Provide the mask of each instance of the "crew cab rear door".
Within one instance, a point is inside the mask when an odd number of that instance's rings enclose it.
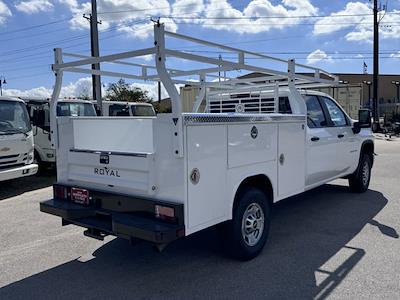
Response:
[[[306,143],[307,147],[306,178],[306,186],[312,186],[325,181],[335,176],[337,172],[335,163],[336,149],[335,143],[338,141],[334,131],[329,128],[328,120],[317,96],[311,95],[305,95],[304,97],[307,108],[307,126]]]
[[[321,102],[322,106],[325,110],[325,114],[329,120],[330,124],[329,130],[331,131],[333,135],[336,135],[336,141],[335,145],[336,149],[336,167],[339,174],[347,173],[352,169],[355,162],[358,162],[358,152],[357,141],[352,129],[351,123],[349,119],[340,107],[331,99],[327,97],[321,96],[319,98]]]

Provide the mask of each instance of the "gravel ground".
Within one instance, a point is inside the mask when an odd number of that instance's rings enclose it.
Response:
[[[31,177],[0,184],[0,299],[72,299],[76,298],[95,299],[215,299],[279,299],[400,299],[400,217],[400,139],[378,138],[376,142],[377,154],[370,190],[364,194],[353,194],[348,191],[347,182],[340,180],[275,205],[269,242],[260,256],[249,262],[238,262],[225,257],[220,248],[215,229],[209,229],[171,244],[160,254],[152,251],[151,246],[144,243],[130,247],[127,241],[108,237],[104,242],[84,237],[81,228],[73,226],[62,227],[59,218],[39,212],[39,202],[51,197],[51,184],[54,177]]]

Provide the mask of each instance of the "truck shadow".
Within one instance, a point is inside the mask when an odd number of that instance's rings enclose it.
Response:
[[[0,298],[5,299],[25,298],[46,299],[98,298],[163,299],[222,298],[246,299],[250,298],[289,299],[324,299],[335,289],[366,253],[363,249],[346,245],[368,224],[379,227],[376,234],[384,234],[397,239],[398,235],[394,229],[372,220],[386,204],[387,200],[381,193],[371,190],[364,194],[351,194],[346,187],[335,185],[326,185],[317,189],[287,200],[275,206],[269,242],[260,256],[249,262],[237,262],[222,255],[218,241],[218,235],[215,229],[209,229],[171,244],[163,253],[159,254],[152,251],[150,245],[142,244],[131,247],[125,240],[115,239],[93,252],[94,259],[83,262],[77,259],[11,284],[0,290]]]
[[[0,182],[0,201],[9,198],[17,196],[23,194],[23,193],[40,189],[50,186],[56,181],[54,173],[50,173],[45,175],[35,175],[27,177],[19,178],[2,182]]]

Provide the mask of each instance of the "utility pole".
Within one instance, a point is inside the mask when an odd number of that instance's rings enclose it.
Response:
[[[84,14],[84,18],[88,19],[90,23],[91,45],[91,57],[99,57],[99,49],[98,26],[99,23],[97,17],[97,0],[91,0],[91,13],[89,17]],[[92,83],[93,99],[97,101],[98,108],[101,113],[102,110],[102,106],[101,83],[101,79],[100,75],[92,75]],[[100,63],[95,63],[97,64],[92,64],[92,70],[100,70]]]
[[[161,83],[162,82],[158,81],[158,101],[160,104],[161,100]]]
[[[378,98],[379,64],[379,32],[378,9],[378,0],[374,0],[373,12],[374,18],[374,30],[373,63],[373,116],[374,128],[379,129],[379,123],[378,102]]]

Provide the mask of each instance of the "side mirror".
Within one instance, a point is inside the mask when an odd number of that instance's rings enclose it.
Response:
[[[34,113],[33,114],[31,120],[32,121],[32,125],[40,127],[44,127],[43,126],[45,123],[45,111],[43,110],[36,110],[32,112]]]
[[[368,109],[360,109],[358,113],[358,121],[360,125],[360,128],[370,128],[371,126],[371,111]]]
[[[360,109],[358,112],[358,118],[359,120],[353,124],[353,129],[352,129],[354,134],[358,134],[361,130],[363,128],[371,128],[371,113],[369,109]]]

